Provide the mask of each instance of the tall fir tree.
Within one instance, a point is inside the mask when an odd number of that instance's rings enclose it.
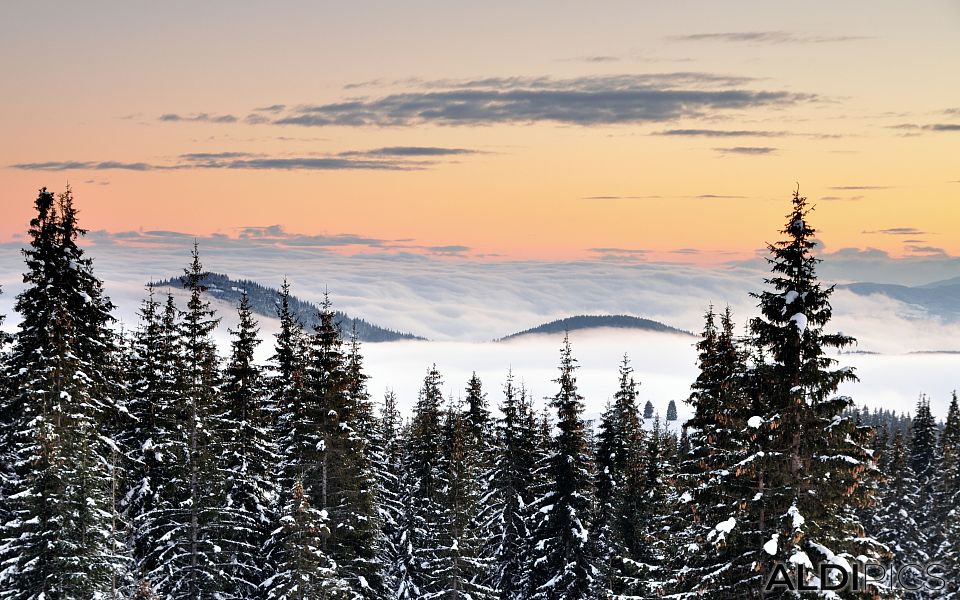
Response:
[[[637,406],[637,386],[629,360],[625,354],[619,370],[619,388],[601,418],[597,442],[595,487],[597,500],[594,524],[597,563],[599,572],[596,581],[597,594],[602,597],[627,593],[626,577],[633,578],[635,569],[627,563],[643,543],[643,524],[639,522],[641,504],[646,501],[642,498],[642,469],[644,437]]]
[[[591,482],[591,463],[582,413],[584,409],[583,398],[578,392],[576,376],[577,362],[573,356],[569,336],[565,334],[561,351],[560,374],[555,381],[560,388],[551,401],[551,406],[557,411],[557,433],[553,438],[549,453],[540,466],[548,480],[535,504],[536,509],[530,558],[531,598],[547,600],[572,600],[589,597],[595,573],[591,553],[590,518],[593,508],[594,497]]]
[[[378,558],[384,570],[384,585],[388,591],[396,590],[398,586],[395,578],[396,572],[392,566],[397,564],[401,550],[400,538],[401,532],[400,525],[403,513],[402,499],[402,470],[404,450],[403,424],[397,404],[396,394],[389,389],[385,394],[376,423],[370,456],[375,466],[377,507],[382,541]]]
[[[43,188],[35,202],[36,215],[30,222],[30,247],[24,251],[27,269],[24,275],[25,290],[17,297],[16,307],[21,319],[9,360],[10,394],[1,409],[7,425],[0,452],[13,466],[4,479],[4,512],[9,518],[3,527],[2,566],[0,573],[0,599],[77,598],[106,597],[116,593],[117,576],[125,564],[113,544],[115,533],[113,498],[115,441],[120,395],[115,367],[117,346],[110,313],[113,307],[78,242],[86,232],[79,227],[70,187],[57,197]]]
[[[704,329],[697,346],[699,372],[688,401],[694,415],[684,424],[688,433],[689,451],[679,464],[678,481],[681,494],[678,499],[675,555],[676,587],[683,592],[700,594],[705,598],[726,598],[753,569],[753,563],[739,554],[737,539],[749,522],[743,501],[755,493],[750,484],[751,466],[750,441],[760,424],[756,420],[748,425],[750,405],[745,385],[745,359],[735,337],[733,319],[729,308],[723,313],[719,329],[712,305],[705,316]],[[741,523],[741,529],[720,533],[714,528],[720,523],[728,523],[731,518]]]
[[[496,423],[496,451],[490,484],[488,509],[485,529],[490,535],[486,555],[491,561],[493,569],[488,585],[498,592],[503,600],[522,600],[528,588],[526,577],[527,541],[530,534],[530,519],[529,508],[533,500],[533,484],[531,476],[537,464],[536,417],[523,389],[516,388],[511,371],[504,386],[504,398],[500,405],[501,416]]]
[[[398,599],[415,599],[443,590],[443,584],[427,566],[435,561],[443,542],[440,536],[443,507],[443,480],[441,460],[443,437],[441,376],[435,365],[427,373],[416,403],[406,439],[406,450],[403,467],[404,487],[401,496],[402,509],[398,544],[399,556],[394,567]]]
[[[173,425],[171,439],[165,444],[173,463],[161,490],[152,532],[158,542],[148,560],[152,569],[147,575],[161,596],[172,599],[191,599],[212,598],[221,593],[227,584],[221,551],[229,544],[227,534],[220,520],[223,494],[223,406],[219,365],[213,334],[219,320],[204,293],[206,289],[203,284],[206,274],[200,261],[198,245],[194,243],[190,265],[184,270],[183,285],[189,294],[186,309],[179,314],[180,379],[181,385],[180,405],[170,408],[168,418]]]
[[[820,564],[834,564],[846,568],[860,557],[879,558],[884,548],[866,535],[855,513],[870,502],[867,480],[877,475],[866,446],[871,432],[845,413],[853,404],[849,397],[835,395],[841,383],[857,381],[852,369],[840,367],[827,352],[844,348],[854,343],[853,337],[824,331],[832,316],[830,298],[834,287],[823,287],[816,277],[815,231],[807,221],[811,207],[796,191],[781,241],[769,245],[772,276],[765,280],[770,289],[756,295],[762,314],[750,321],[750,330],[769,359],[762,367],[765,390],[756,414],[762,420],[756,451],[765,453],[756,462],[758,467],[754,470],[759,501],[751,503],[751,525],[759,535],[742,537],[743,552],[761,565],[756,583],[772,572],[775,562],[808,566],[808,574]],[[848,592],[845,597],[866,597],[867,592]]]
[[[348,600],[351,596],[350,587],[338,576],[336,565],[322,549],[324,539],[330,535],[326,512],[311,507],[303,485],[295,481],[293,487],[284,497],[288,498],[280,519],[280,527],[273,532],[275,556],[270,561],[279,567],[262,585],[268,600]]]
[[[223,393],[225,408],[222,431],[224,453],[222,466],[224,486],[220,522],[228,542],[221,550],[226,581],[220,596],[224,598],[256,598],[262,581],[266,578],[262,563],[262,551],[268,538],[276,497],[272,474],[277,461],[275,446],[269,421],[267,389],[259,366],[255,364],[254,353],[260,343],[257,323],[253,316],[248,295],[243,292],[238,308],[238,326],[232,330],[231,355],[224,372]]]
[[[940,442],[940,464],[934,508],[937,521],[940,525],[937,532],[935,557],[945,566],[947,586],[943,596],[952,600],[960,597],[960,408],[956,391],[954,390]]]

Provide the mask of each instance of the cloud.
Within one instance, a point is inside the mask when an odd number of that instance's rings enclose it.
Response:
[[[277,124],[320,127],[326,126],[412,126],[424,124],[453,125],[478,125],[545,122],[578,125],[605,125],[664,121],[684,117],[702,117],[722,111],[772,106],[780,107],[815,100],[816,96],[783,91],[750,90],[743,87],[751,79],[698,73],[670,73],[672,74],[598,76],[567,79],[539,78],[490,78],[464,81],[444,80],[418,82],[419,89],[377,97],[360,97],[327,104],[297,106],[272,122]]]
[[[776,152],[778,148],[768,147],[736,146],[738,147],[725,147],[713,148],[713,150],[721,154],[759,155],[768,155]]]
[[[97,170],[124,170],[143,171],[154,170],[156,166],[140,162],[96,161],[49,161],[45,162],[16,163],[9,167],[22,170],[41,171]]]
[[[856,201],[861,200],[866,197],[862,195],[853,195],[851,196],[821,196],[818,200],[825,201]]]
[[[584,200],[624,200],[647,199],[659,199],[664,198],[664,196],[656,195],[628,195],[624,196],[618,195],[596,195],[594,196],[587,196],[580,198]]]
[[[422,156],[420,157],[443,156],[468,155],[481,153],[476,150],[461,148],[431,147],[411,146],[394,146],[362,151],[349,151],[340,153],[339,156],[357,156],[380,157],[384,156],[399,157]]]
[[[728,43],[767,44],[806,44],[829,43],[855,41],[872,39],[872,36],[828,36],[806,35],[783,31],[749,31],[745,32],[722,32],[689,34],[668,36],[669,41],[692,42],[714,41]]]
[[[230,114],[218,115],[214,115],[206,113],[195,113],[188,115],[183,115],[175,113],[167,113],[160,116],[158,120],[165,122],[199,122],[222,123],[234,123],[238,121],[237,117]]]
[[[477,154],[482,152],[463,148],[397,146],[358,151],[346,151],[333,156],[319,157],[275,157],[235,151],[185,153],[178,156],[179,161],[168,164],[137,162],[99,161],[55,161],[18,163],[9,166],[14,169],[39,171],[108,170],[158,171],[181,170],[301,170],[314,171],[351,170],[383,170],[398,171],[421,170],[440,163],[429,160],[413,160],[419,157],[424,159]]]
[[[892,186],[863,185],[862,185],[843,185],[839,186],[832,186],[828,188],[832,190],[847,191],[870,190],[882,190],[891,189]]]
[[[890,228],[878,230],[865,230],[861,233],[868,234],[900,235],[925,235],[929,233],[913,227],[893,227],[895,228]]]
[[[695,198],[704,199],[738,199],[745,198],[745,196],[737,195],[730,195],[708,194],[700,194],[702,195],[695,196]]]
[[[909,245],[904,247],[909,251],[917,254],[936,255],[946,256],[947,254],[943,248],[931,246]]]
[[[960,123],[935,123],[922,125],[913,123],[904,123],[900,124],[888,126],[888,128],[916,132],[922,131],[943,132],[956,132],[960,131]]]
[[[727,137],[780,137],[789,135],[789,132],[779,131],[747,130],[723,130],[701,129],[671,129],[654,133],[653,135],[666,136],[712,137],[726,138]]]
[[[278,113],[284,110],[287,107],[283,104],[274,104],[267,106],[254,108],[253,110],[256,112],[261,112]]]

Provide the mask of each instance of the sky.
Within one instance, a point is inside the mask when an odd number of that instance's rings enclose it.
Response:
[[[168,231],[200,236],[265,237],[278,244],[306,238],[338,253],[412,253],[477,261],[609,259],[712,265],[750,258],[776,235],[795,187],[816,202],[818,233],[827,251],[877,249],[892,258],[958,256],[960,213],[960,80],[954,71],[960,51],[960,5],[949,1],[789,4],[762,2],[317,2],[39,2],[3,3],[0,15],[0,242],[21,237],[38,187],[73,187],[86,227],[110,233]]]
[[[369,345],[367,363],[376,393],[390,385],[408,406],[428,365],[437,361],[453,394],[475,369],[495,391],[510,367],[540,396],[549,393],[558,340],[544,337],[499,346],[490,340],[563,316],[630,313],[698,332],[706,305],[730,305],[740,326],[757,311],[751,293],[763,288],[765,244],[777,240],[794,189],[814,202],[821,274],[827,283],[865,281],[917,285],[960,276],[960,82],[955,69],[960,50],[960,5],[952,1],[802,2],[449,2],[68,2],[41,1],[0,4],[0,311],[15,330],[14,298],[22,289],[22,242],[38,188],[72,189],[88,236],[84,241],[125,328],[134,326],[144,283],[179,274],[196,240],[207,268],[277,287],[286,276],[298,296],[315,301],[330,289],[336,307],[375,323],[426,337],[432,341]],[[919,351],[957,351],[960,323],[938,320],[888,298],[837,291],[833,298],[835,327],[858,338],[862,354],[841,357],[862,375],[850,392],[858,402],[908,411],[922,392],[941,410],[956,384],[960,354],[914,354]],[[647,395],[659,405],[687,396],[696,358],[689,338],[603,332],[575,338],[589,410],[598,412],[615,385],[616,361],[630,351]],[[233,307],[218,306],[225,319],[217,335],[225,344]],[[263,318],[265,336],[276,325]]]

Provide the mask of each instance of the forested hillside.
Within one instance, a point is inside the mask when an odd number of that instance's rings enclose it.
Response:
[[[830,330],[832,287],[819,282],[807,199],[794,195],[780,241],[769,246],[771,273],[754,295],[760,311],[739,328],[730,310],[707,307],[697,347],[699,375],[691,384],[689,422],[668,428],[638,403],[639,380],[627,356],[609,372],[618,389],[594,427],[585,422],[575,349],[566,337],[559,349],[557,376],[545,406],[525,389],[520,373],[505,373],[505,386],[494,388],[475,377],[458,384],[463,394],[444,397],[444,375],[429,364],[411,415],[400,415],[394,393],[374,399],[367,389],[362,343],[347,331],[327,298],[307,329],[288,285],[255,303],[280,320],[279,332],[269,340],[260,335],[251,291],[240,285],[229,352],[220,356],[212,336],[220,321],[206,293],[228,282],[208,276],[196,246],[184,262],[185,303],[155,288],[146,290],[136,330],[120,332],[112,320],[112,306],[79,240],[83,236],[70,190],[56,196],[45,189],[36,198],[24,268],[26,288],[16,300],[20,323],[12,339],[3,339],[0,395],[0,600],[108,599],[479,599],[796,598],[798,591],[762,589],[779,571],[807,585],[830,586],[838,574],[874,562],[941,564],[945,588],[913,592],[883,583],[819,594],[825,598],[957,598],[960,558],[960,411],[955,395],[945,423],[937,423],[924,396],[911,416],[876,412],[836,394],[839,383],[857,378],[834,358],[856,340]],[[274,349],[269,364],[256,364],[253,351],[263,343]],[[824,563],[836,567],[828,581],[815,580]],[[902,581],[918,586],[919,572]],[[665,418],[677,420],[675,404]]]

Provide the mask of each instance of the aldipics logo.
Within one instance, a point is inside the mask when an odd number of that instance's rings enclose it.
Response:
[[[906,563],[901,565],[893,563],[866,562],[849,565],[821,563],[817,569],[800,564],[776,563],[766,581],[764,588],[764,592],[785,591],[803,592],[844,591],[867,591],[871,589],[881,589],[911,591],[939,591],[946,587],[945,568],[941,563],[933,562],[917,564]]]

